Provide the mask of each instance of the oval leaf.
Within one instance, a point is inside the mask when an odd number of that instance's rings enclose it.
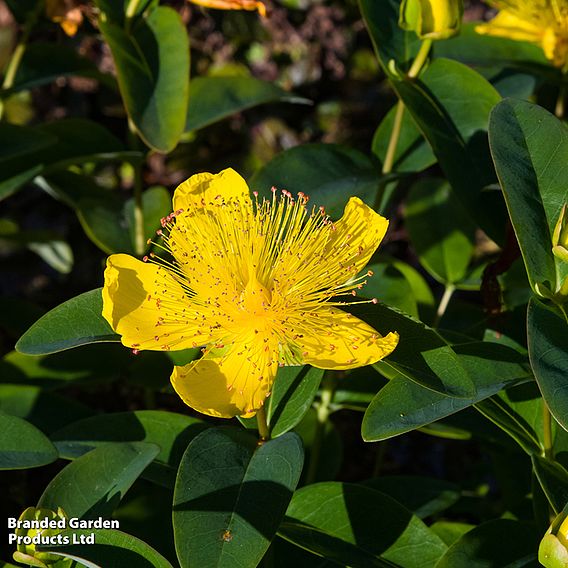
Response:
[[[333,144],[306,144],[283,152],[278,155],[256,173],[250,181],[251,190],[257,190],[261,195],[269,193],[271,187],[288,190],[294,194],[301,192],[308,194],[311,202],[319,206],[325,206],[327,213],[333,218],[339,217],[350,196],[357,196],[368,202],[372,202],[378,186],[379,176],[372,161],[365,155],[353,149]]]
[[[107,442],[133,442],[138,441],[156,444],[161,449],[153,462],[144,472],[143,476],[164,486],[174,488],[175,476],[184,451],[191,440],[209,426],[197,418],[165,411],[145,410],[141,411],[99,415],[75,422],[59,430],[50,436],[61,456],[67,459],[74,459]]]
[[[477,389],[475,397],[470,399],[449,397],[427,389],[402,377],[395,377],[380,391],[371,403],[363,419],[362,430],[363,439],[367,441],[380,441],[416,429],[464,409],[498,392],[503,388],[530,376],[530,372],[524,363],[524,358],[514,350],[502,345],[487,343],[471,343],[453,347],[462,364],[476,384]]]
[[[285,367],[279,368],[272,392],[267,404],[267,420],[272,436],[277,437],[292,429],[299,423],[310,408],[319,387],[324,371],[307,365],[302,367]]]
[[[113,331],[108,323],[102,316],[102,300],[101,287],[80,295],[56,307],[40,318],[20,339],[16,345],[16,349],[21,353],[32,355],[48,354],[90,343],[98,342],[119,341],[119,336]]]
[[[117,530],[107,529],[75,529],[62,531],[60,539],[67,539],[71,543],[59,546],[39,546],[38,549],[42,551],[48,551],[76,561],[88,568],[130,566],[138,568],[172,568],[171,563],[149,545],[135,537]],[[80,544],[81,539],[91,538],[94,534],[94,543]]]
[[[160,451],[158,445],[141,442],[132,443],[110,443],[96,448],[68,465],[49,483],[39,500],[37,507],[56,510],[60,506],[69,517],[86,518],[109,517],[117,506],[124,495],[148,465]]]
[[[437,280],[446,284],[454,284],[465,277],[474,249],[475,226],[453,193],[448,183],[442,180],[432,178],[420,181],[413,186],[408,197],[406,209],[406,224],[413,245],[423,266]]]
[[[327,482],[315,484],[302,488],[295,493],[287,512],[287,523],[291,520],[306,526],[327,535],[326,544],[331,545],[336,541],[338,554],[345,544],[354,545],[360,551],[377,560],[384,560],[405,568],[432,568],[448,548],[439,537],[430,531],[423,522],[387,495],[367,487],[347,483]],[[322,553],[316,533],[308,532],[304,535],[299,531],[293,533],[288,530],[288,525],[284,524],[279,531],[280,535],[295,543],[316,553]],[[348,556],[342,559],[346,565],[364,568],[372,564],[353,563],[353,559]]]
[[[186,131],[196,130],[203,127],[221,120],[233,114],[261,104],[274,102],[309,103],[310,101],[296,96],[282,89],[274,84],[251,77],[231,76],[233,77],[197,77],[191,81],[189,91],[189,100],[186,127]]]
[[[524,101],[505,100],[495,108],[491,115],[490,134],[491,150],[511,219],[525,263],[532,289],[536,291],[536,284],[545,284],[553,293],[568,274],[568,264],[552,255],[552,235],[562,207],[568,200],[568,129],[562,122],[542,108]]]
[[[0,413],[0,470],[24,469],[42,466],[55,461],[58,457],[57,450],[45,435],[30,423],[18,417]]]
[[[160,152],[169,152],[175,147],[185,128],[188,100],[189,72],[189,44],[186,30],[178,13],[169,7],[160,6],[150,11],[147,17],[138,17],[128,32],[118,25],[109,21],[99,21],[100,28],[111,49],[116,66],[120,91],[127,111],[139,135],[151,147]]]
[[[567,323],[562,315],[553,309],[546,306],[536,298],[532,298],[529,303],[527,315],[527,336],[530,362],[541,392],[553,416],[564,429],[568,431],[568,385],[566,378],[568,371],[568,362],[566,358],[568,347]]]
[[[204,431],[188,447],[180,466],[174,494],[173,522],[177,554],[182,568],[197,566],[211,566],[232,568],[236,566],[256,566],[266,551],[281,521],[300,476],[303,462],[303,452],[299,437],[291,432],[258,446],[257,439],[245,432],[221,427]]]

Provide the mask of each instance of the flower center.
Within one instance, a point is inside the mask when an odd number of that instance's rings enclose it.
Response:
[[[242,310],[244,310],[249,316],[256,317],[261,317],[266,316],[271,309],[271,295],[268,289],[258,282],[258,280],[253,276],[249,281],[244,291],[242,292],[239,304]]]

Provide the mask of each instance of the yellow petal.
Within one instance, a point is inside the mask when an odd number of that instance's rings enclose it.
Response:
[[[383,337],[370,326],[358,318],[341,310],[333,308],[327,308],[318,313],[305,314],[305,320],[299,329],[289,331],[302,352],[303,362],[324,369],[348,369],[373,364],[390,354],[395,348],[398,343],[399,337],[395,331]]]
[[[197,313],[192,307],[191,300],[171,273],[164,268],[151,263],[142,262],[126,254],[115,254],[108,257],[103,290],[103,316],[115,331],[120,334],[122,343],[130,348],[156,350],[178,350],[203,345],[215,339],[212,332],[202,318],[196,319]]]
[[[266,17],[266,8],[262,2],[254,0],[188,0],[194,4],[210,8],[229,10],[245,10],[249,11],[253,10],[257,10],[262,17]]]
[[[535,43],[540,43],[544,32],[542,27],[529,21],[520,18],[510,11],[506,10],[501,10],[490,22],[476,26],[475,31],[480,34],[507,38],[519,41],[525,41]]]
[[[202,208],[210,203],[214,203],[220,198],[227,202],[235,200],[241,203],[243,207],[252,208],[249,189],[244,179],[233,169],[229,168],[217,174],[213,174],[206,172],[194,175],[177,187],[174,193],[173,200],[174,211],[182,210],[189,211]]]
[[[386,232],[389,224],[388,220],[377,213],[356,197],[351,197],[340,220],[334,224],[335,229],[323,255],[328,260],[329,264],[337,266],[343,282],[362,271],[378,247]]]
[[[248,342],[241,341],[233,344],[225,356],[213,359],[205,356],[200,360],[182,367],[175,367],[171,377],[172,385],[177,393],[187,405],[204,414],[217,417],[231,418],[238,415],[248,417],[253,416],[263,405],[270,392],[278,367],[275,347],[272,341],[265,342],[252,340]]]

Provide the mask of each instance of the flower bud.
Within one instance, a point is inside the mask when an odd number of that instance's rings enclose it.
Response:
[[[39,568],[47,568],[52,564],[59,562],[67,563],[71,566],[72,561],[63,560],[61,556],[46,552],[37,551],[38,544],[44,544],[52,537],[61,532],[65,529],[67,516],[64,511],[60,508],[55,512],[49,509],[37,509],[33,507],[28,507],[21,515],[19,521],[25,522],[24,526],[29,525],[33,528],[28,528],[20,527],[15,529],[15,534],[18,539],[17,544],[17,550],[13,554],[13,559],[18,562]]]
[[[566,568],[568,565],[568,517],[563,511],[554,521],[541,541],[539,548],[538,557],[539,562],[546,568]]]
[[[554,255],[564,261],[568,261],[568,220],[566,217],[566,204],[564,204],[554,230],[552,238],[552,242],[553,246],[552,251]]]
[[[418,36],[423,39],[443,39],[448,38],[459,33],[460,29],[463,12],[463,0],[403,0],[400,9],[399,25],[406,30],[415,31]]]

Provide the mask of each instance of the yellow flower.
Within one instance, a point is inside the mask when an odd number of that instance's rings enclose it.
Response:
[[[262,17],[266,17],[266,7],[261,1],[253,0],[189,0],[191,3],[210,8],[228,10],[243,10],[252,11],[257,10]]]
[[[203,413],[222,417],[253,416],[269,395],[278,366],[308,364],[325,369],[347,369],[374,363],[391,353],[399,341],[396,332],[383,337],[367,324],[337,307],[346,303],[332,298],[337,295],[357,293],[367,275],[357,277],[377,248],[387,229],[388,221],[369,208],[359,198],[351,198],[341,219],[333,224],[322,209],[308,209],[306,196],[300,193],[296,200],[285,190],[278,198],[274,188],[272,200],[251,199],[246,182],[234,170],[228,169],[216,175],[205,173],[195,175],[176,188],[173,200],[174,213],[162,220],[163,248],[172,255],[172,261],[153,256],[144,263],[126,254],[115,254],[108,258],[103,291],[103,315],[121,337],[122,343],[132,349],[177,350],[205,345],[202,358],[185,366],[175,367],[171,379],[174,388],[186,404]]]
[[[459,33],[463,12],[463,5],[462,0],[403,0],[400,9],[399,25],[404,29],[415,31],[420,38],[438,39],[442,39],[450,37]]]
[[[539,45],[543,50],[546,57],[557,67],[561,68],[564,72],[568,72],[568,0],[487,0],[500,10],[496,17],[488,23],[476,27],[477,33],[509,38],[521,41],[526,41]]]

